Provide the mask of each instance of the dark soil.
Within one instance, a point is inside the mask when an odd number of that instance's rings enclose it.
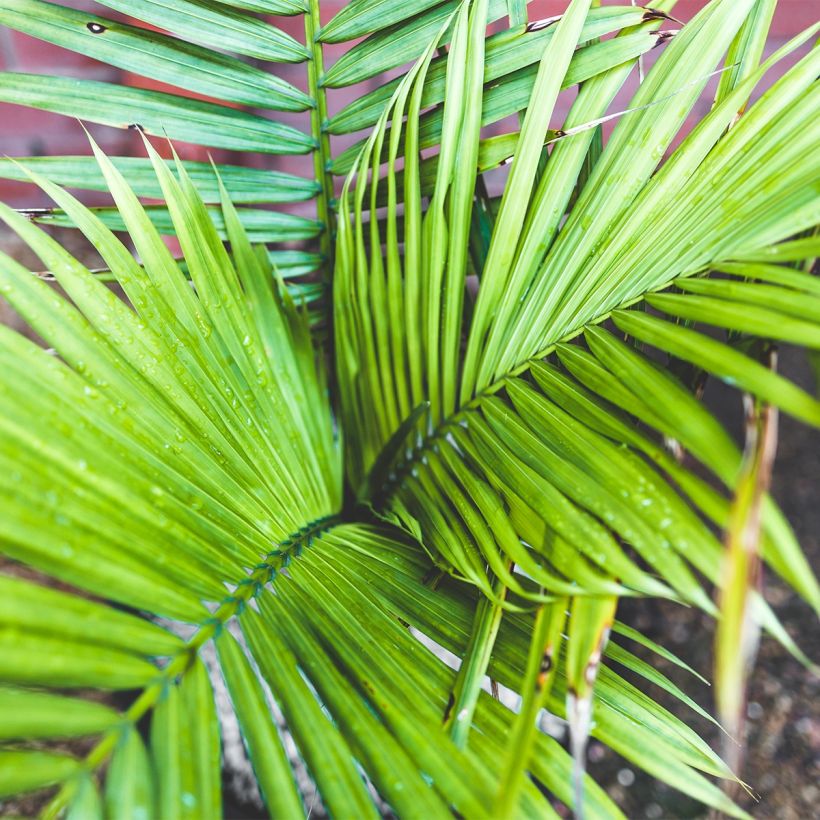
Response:
[[[763,638],[748,690],[746,750],[741,777],[757,796],[757,800],[744,793],[736,797],[742,807],[757,819],[798,820],[820,817],[820,680],[771,638]],[[820,433],[781,415],[778,453],[773,477],[772,492],[792,526],[815,572],[820,564]],[[649,778],[605,747],[592,742],[589,769],[630,818],[688,818],[705,816],[703,805]],[[623,599],[618,616],[671,650],[704,676],[711,679],[714,622],[700,612],[662,601]],[[820,633],[816,618],[808,606],[770,571],[764,577],[764,595],[802,649],[815,662],[820,661]],[[715,712],[711,689],[673,665],[631,644],[629,648],[653,664],[710,712]],[[650,684],[649,693],[720,749],[721,733],[713,725]],[[712,384],[704,397],[730,428],[736,429],[742,414],[737,393]],[[816,389],[803,353],[786,350],[780,356],[780,371],[810,390]]]

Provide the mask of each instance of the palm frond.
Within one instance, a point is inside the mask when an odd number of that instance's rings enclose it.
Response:
[[[143,25],[127,24],[107,16],[36,0],[13,0],[0,9],[1,24],[161,84],[163,91],[90,80],[6,72],[0,75],[0,101],[28,106],[108,126],[135,130],[209,148],[273,156],[315,155],[313,179],[304,170],[299,174],[217,165],[234,202],[241,205],[316,200],[317,220],[238,208],[240,217],[250,230],[255,219],[258,230],[252,240],[274,244],[277,264],[294,252],[303,256],[289,268],[292,276],[313,274],[331,254],[332,194],[323,167],[330,162],[329,144],[321,129],[326,107],[324,90],[318,85],[322,53],[313,49],[319,3],[255,0],[238,3],[211,3],[192,0],[164,3],[146,0],[126,4],[115,0],[103,4]],[[108,190],[102,175],[92,157],[60,157],[32,163],[56,183],[91,190]],[[112,161],[140,196],[164,199],[149,161],[116,156]],[[210,166],[200,163],[185,164],[208,203],[220,202]],[[306,45],[258,14],[302,16],[304,22]],[[309,79],[304,92],[269,69],[284,63],[303,63]],[[159,207],[152,212],[158,228],[165,233],[175,230],[166,209]],[[280,112],[305,113],[301,127],[275,121],[270,115]],[[38,219],[60,225],[74,227],[63,212],[37,214]],[[6,159],[0,167],[0,176],[22,179],[20,167]],[[102,210],[100,215],[115,229],[122,229],[116,210]],[[267,67],[252,65],[247,58],[267,61]]]
[[[723,632],[758,625],[804,658],[746,574],[726,572],[719,532],[752,526],[762,559],[820,613],[820,588],[784,517],[740,449],[696,395],[703,378],[715,377],[809,424],[820,426],[820,402],[764,364],[776,341],[820,348],[818,280],[798,265],[818,252],[817,155],[813,148],[820,49],[812,48],[749,107],[767,73],[816,35],[816,25],[758,64],[773,5],[769,0],[714,0],[676,35],[660,31],[673,2],[653,10],[572,0],[561,19],[527,23],[526,3],[501,0],[351,2],[322,27],[317,0],[103,2],[147,24],[135,27],[38,0],[11,0],[0,9],[0,23],[176,87],[180,94],[36,75],[0,74],[0,99],[142,132],[147,158],[67,157],[1,161],[0,175],[37,183],[56,207],[24,214],[0,205],[0,217],[41,260],[41,276],[0,255],[0,291],[48,348],[0,326],[0,547],[4,555],[70,587],[62,590],[0,574],[0,795],[58,787],[43,816],[217,816],[221,813],[220,731],[209,659],[224,682],[267,807],[275,817],[310,814],[294,775],[293,744],[332,816],[377,816],[383,801],[399,816],[558,816],[556,801],[592,817],[620,817],[620,810],[584,770],[584,749],[591,736],[660,780],[733,817],[747,816],[712,779],[738,784],[737,775],[695,731],[649,696],[655,686],[702,717],[708,715],[689,694],[621,644],[625,638],[686,666],[615,617],[620,596],[668,597],[722,617],[709,592],[722,589],[724,612],[743,604],[744,624],[723,615]],[[238,151],[313,158],[313,176],[162,158],[145,134]],[[91,272],[42,228],[73,226],[99,251],[106,270]],[[639,59],[660,42],[669,43],[623,112],[612,104]],[[674,150],[670,148],[714,73],[720,74],[714,107]],[[305,63],[306,92],[248,62]],[[536,728],[542,708],[569,721],[570,750]],[[330,339],[314,332],[322,278],[332,289]],[[302,16],[305,46],[256,14]],[[331,119],[330,90],[364,82],[367,90]],[[82,698],[85,689],[136,691],[116,710]],[[110,192],[115,205],[89,209],[62,186]],[[486,677],[522,696],[518,714],[482,690]],[[83,757],[42,748],[42,741],[90,737]],[[315,199],[318,219],[263,208]],[[560,92],[580,88],[564,123],[554,122]],[[738,674],[723,663],[722,698],[734,704]],[[518,129],[489,137],[482,127],[519,114]],[[358,41],[326,69],[323,44]],[[363,139],[334,156],[330,137],[361,132]],[[508,164],[502,191],[488,189],[484,173]],[[269,118],[270,111],[302,116],[304,129]],[[348,174],[337,204],[332,174]],[[504,17],[511,27],[488,37],[488,26]],[[181,259],[162,241],[174,234]],[[137,258],[114,234],[125,231]]]
[[[234,253],[234,268],[181,165],[176,177],[152,154],[196,290],[192,291],[118,171],[102,154],[97,155],[125,221],[140,238],[141,268],[94,214],[52,183],[36,177],[95,242],[133,304],[130,308],[34,225],[6,207],[1,213],[52,269],[72,303],[8,259],[3,259],[4,294],[59,353],[58,359],[9,330],[2,333],[11,358],[49,398],[51,413],[27,428],[5,427],[4,439],[17,459],[4,480],[14,515],[4,518],[3,551],[69,583],[131,608],[193,622],[197,629],[187,642],[133,614],[17,579],[2,579],[15,608],[4,615],[4,682],[15,685],[3,703],[9,709],[33,696],[23,686],[142,690],[123,715],[64,709],[48,728],[20,725],[25,738],[102,733],[82,767],[90,772],[113,756],[104,803],[113,808],[148,806],[159,813],[214,813],[219,805],[218,739],[210,684],[195,651],[216,634],[220,663],[271,811],[302,811],[296,785],[285,791],[290,766],[256,674],[224,626],[237,613],[253,656],[282,706],[330,809],[373,813],[371,797],[354,760],[396,808],[449,816],[451,805],[474,815],[492,795],[495,770],[482,750],[458,752],[440,726],[453,672],[405,630],[374,593],[363,591],[348,580],[351,555],[378,572],[378,557],[396,549],[395,538],[366,526],[338,524],[341,478],[328,408],[318,395],[317,359],[301,317],[274,286],[226,199],[224,217]],[[101,799],[92,780],[76,777],[79,761],[27,751],[7,753],[5,793],[63,784],[46,814],[87,811]],[[532,784],[520,796],[527,812],[547,810],[543,797]],[[144,749],[134,727],[151,711],[151,743]],[[18,492],[27,493],[30,526],[22,533]],[[303,411],[292,415],[260,409],[284,400]],[[170,359],[166,349],[183,336],[187,355]],[[275,467],[265,463],[297,448],[302,453]],[[271,648],[292,667],[271,667]],[[407,679],[406,657],[424,658]],[[334,719],[331,724],[314,698],[316,690]],[[381,635],[389,651],[371,645],[373,632]],[[146,761],[157,774],[155,782],[144,776]],[[276,431],[266,427],[268,418],[283,419]],[[272,580],[282,591],[274,596],[264,589]],[[91,448],[90,436],[111,444]],[[66,469],[61,481],[54,473],[55,463]],[[50,305],[45,314],[34,309],[38,301]],[[297,514],[309,524],[292,526]],[[208,435],[191,435],[192,424]],[[436,772],[432,786],[422,775]]]
[[[488,97],[476,94],[451,66],[471,66],[456,16],[439,33],[451,39],[439,117],[442,138],[429,202],[421,222],[421,171],[416,160],[424,118],[406,100],[422,100],[431,71],[428,59],[392,87],[390,102],[360,152],[342,197],[334,297],[338,373],[345,430],[354,430],[348,473],[355,484],[372,469],[393,430],[423,401],[431,407],[375,500],[376,508],[417,536],[439,567],[509,609],[556,595],[571,595],[579,609],[600,607],[609,595],[648,594],[677,598],[717,614],[702,581],[719,584],[723,549],[708,522],[726,526],[730,502],[623,418],[622,410],[692,450],[732,490],[738,475],[740,454],[723,429],[669,372],[681,360],[731,383],[813,425],[819,421],[817,400],[754,360],[765,340],[788,340],[814,347],[811,301],[797,311],[798,292],[751,282],[731,286],[709,273],[749,249],[773,246],[815,225],[818,214],[808,149],[816,70],[816,49],[783,75],[737,123],[735,117],[767,70],[813,35],[809,30],[725,89],[714,108],[663,165],[662,158],[714,70],[750,15],[752,3],[712,3],[676,36],[648,75],[576,195],[572,197],[595,133],[577,126],[602,118],[631,66],[615,65],[586,80],[572,110],[542,172],[542,146],[549,140],[550,112],[582,33],[588,4],[572,3],[543,51],[502,198],[492,207],[487,255],[474,261],[479,290],[467,312],[462,307],[468,271],[461,256],[474,199],[473,162],[453,161],[477,137]],[[773,502],[764,501],[766,559],[817,608],[818,584]],[[574,671],[565,690],[574,710],[584,671],[600,649],[596,618],[586,613],[567,651]],[[628,336],[671,357],[666,369],[599,326],[608,321]],[[716,295],[727,287],[761,293],[745,299],[773,312],[760,316]],[[688,326],[697,321],[735,332],[724,344]],[[756,607],[768,628],[783,634],[760,598]],[[688,282],[715,295],[715,303],[696,302]],[[674,315],[671,322],[634,307],[636,303]],[[572,724],[581,738],[586,717],[576,712]],[[762,163],[760,174],[750,175],[745,161]],[[461,356],[462,321],[466,323],[466,352]],[[560,358],[560,367],[541,361],[552,354]],[[659,292],[672,286],[685,291],[679,296]],[[464,90],[458,96],[447,90],[450,81]],[[395,196],[402,181],[402,215]]]
[[[241,166],[219,165],[219,175],[234,204],[251,204],[297,202],[312,198],[319,190],[318,183],[288,173],[249,168]],[[24,157],[16,161],[6,158],[0,160],[0,172],[4,178],[29,181],[29,172],[36,172],[62,187],[98,191],[108,191],[105,179],[93,157],[72,156],[68,157]],[[150,161],[139,157],[112,157],[112,163],[128,181],[137,196],[152,199],[162,199],[162,192]],[[203,200],[209,204],[219,204],[220,196],[212,164],[186,161],[183,166]],[[268,212],[269,219],[281,219],[283,214]],[[173,164],[169,162],[169,169],[174,173]]]

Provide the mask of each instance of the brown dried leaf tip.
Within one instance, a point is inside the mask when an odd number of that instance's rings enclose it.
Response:
[[[643,17],[643,22],[648,22],[654,20],[670,20],[679,23],[683,25],[682,21],[661,10],[646,7]]]
[[[545,650],[540,663],[538,675],[536,679],[536,691],[539,692],[545,688],[547,678],[553,667],[553,650],[552,646],[548,646]]]
[[[556,23],[561,19],[562,15],[555,16],[534,21],[530,23],[526,26],[525,33],[528,33],[542,30]]]
[[[54,213],[53,208],[30,208],[28,209],[18,209],[18,212],[27,219],[32,221],[40,217],[48,216]]]
[[[655,44],[655,48],[676,36],[680,30],[678,29],[672,29],[656,32],[657,39]]]

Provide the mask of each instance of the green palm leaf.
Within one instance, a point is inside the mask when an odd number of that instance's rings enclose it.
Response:
[[[351,481],[369,469],[409,406],[399,389],[406,361],[414,391],[410,404],[430,400],[429,421],[395,461],[393,473],[379,497],[380,509],[422,540],[440,566],[499,600],[491,578],[504,578],[504,561],[518,563],[548,593],[565,594],[570,581],[589,593],[645,594],[662,579],[652,593],[681,598],[715,613],[698,576],[718,582],[722,546],[688,504],[726,523],[727,502],[675,464],[674,484],[629,450],[633,445],[653,459],[652,448],[621,432],[610,445],[613,408],[602,405],[597,422],[549,402],[550,388],[538,378],[538,361],[559,346],[563,364],[581,348],[566,343],[586,327],[591,351],[600,359],[600,341],[611,336],[593,326],[610,317],[627,334],[781,404],[802,419],[817,424],[814,399],[761,367],[742,349],[625,307],[652,290],[709,268],[753,241],[741,235],[747,229],[771,244],[800,232],[817,221],[809,181],[783,175],[788,163],[806,157],[802,143],[774,171],[780,180],[777,217],[758,209],[759,178],[742,177],[729,160],[756,135],[755,152],[768,157],[792,147],[777,143],[773,124],[812,116],[807,102],[816,51],[787,73],[733,129],[725,131],[764,71],[811,35],[809,31],[736,86],[658,171],[658,162],[748,13],[747,5],[711,4],[669,46],[629,106],[634,112],[620,121],[560,232],[559,227],[592,138],[591,130],[557,145],[542,173],[541,149],[548,136],[549,112],[581,28],[569,33],[574,11],[582,24],[586,10],[574,3],[562,20],[542,58],[543,79],[536,79],[486,254],[475,271],[481,280],[471,312],[465,359],[449,339],[460,340],[463,311],[458,300],[465,284],[452,254],[466,245],[457,216],[458,185],[471,189],[472,162],[455,167],[445,147],[465,142],[480,126],[458,110],[463,97],[444,91],[441,152],[421,233],[409,222],[420,180],[416,164],[396,170],[397,144],[406,141],[405,157],[416,151],[421,127],[414,109],[402,123],[403,101],[430,80],[426,69],[393,85],[393,96],[354,167],[343,197],[335,292],[338,363],[347,428],[356,429]],[[680,316],[770,338],[790,338],[812,347],[811,304],[791,315],[807,324],[774,330],[773,315],[728,319],[726,301],[704,314],[704,306],[678,297],[649,295],[649,304]],[[815,603],[817,584],[771,503],[767,503],[767,535],[784,545],[767,555]],[[626,75],[615,66],[586,83],[562,131],[601,116]],[[390,233],[404,237],[404,314],[378,307],[400,257],[391,248]],[[739,464],[735,449],[708,416],[690,424],[698,435],[717,436],[731,470],[717,468],[731,487]],[[733,215],[725,222],[701,190],[724,183],[732,188]],[[513,538],[496,539],[499,504],[480,488],[484,482],[500,495]],[[686,230],[686,252],[670,266],[662,240]],[[637,413],[620,395],[612,363],[604,364],[610,391],[600,396]],[[390,352],[384,330],[406,323],[403,353]],[[372,198],[367,222],[368,187],[376,188],[376,157],[386,164],[382,200]],[[655,366],[642,383],[641,393],[662,391],[663,372]],[[458,16],[452,23],[451,62],[461,62]],[[569,657],[585,658],[593,651],[580,640],[570,635]],[[403,176],[404,220],[389,197]],[[666,426],[649,407],[637,416],[654,427]],[[437,209],[438,190],[449,191],[450,212]],[[383,408],[367,409],[368,397],[386,393]],[[623,542],[639,554],[638,562],[621,551]],[[461,129],[447,138],[448,115]],[[389,238],[383,262],[379,248],[383,231]],[[686,206],[704,207],[702,223]],[[510,591],[522,596],[519,580],[509,580]],[[602,382],[581,381],[600,395]],[[377,207],[387,204],[387,218],[378,221]],[[415,284],[419,266],[426,272],[422,287]],[[460,397],[450,392],[460,372]],[[586,614],[583,630],[595,622]]]
[[[314,181],[286,173],[221,164],[217,164],[218,173],[232,201],[237,204],[252,204],[302,201],[313,197],[319,190],[318,184]],[[0,160],[0,173],[4,178],[28,181],[30,172],[38,173],[53,182],[64,187],[98,191],[108,191],[104,176],[93,157],[74,156],[70,157],[25,157],[16,162],[9,159]],[[120,171],[138,196],[153,199],[162,199],[162,192],[150,161],[139,157],[112,157],[113,164]],[[205,202],[211,204],[219,203],[221,197],[212,166],[208,163],[184,162],[183,166]],[[285,215],[268,211],[268,219],[280,219]],[[169,231],[173,227],[166,223],[163,227]]]
[[[698,716],[709,716],[690,694],[620,643],[626,637],[682,667],[686,664],[615,617],[620,596],[669,598],[721,617],[717,668],[723,719],[733,720],[744,675],[727,646],[762,627],[805,661],[738,559],[738,539],[754,532],[756,554],[820,612],[820,588],[785,519],[732,438],[696,396],[695,381],[713,376],[818,427],[818,400],[763,364],[777,340],[816,350],[820,336],[817,281],[804,266],[818,252],[815,131],[819,48],[810,48],[751,105],[747,104],[768,72],[817,34],[811,28],[758,65],[773,9],[770,0],[715,0],[678,32],[660,31],[674,3],[651,10],[573,0],[559,20],[527,22],[527,3],[496,0],[350,2],[323,26],[318,0],[103,2],[146,25],[124,23],[38,0],[9,0],[0,7],[0,23],[173,87],[171,92],[28,74],[0,74],[0,99],[143,133],[146,157],[106,157],[92,140],[90,156],[2,160],[0,176],[37,183],[55,207],[24,213],[0,205],[0,218],[41,260],[39,275],[0,255],[0,291],[45,346],[0,327],[0,551],[39,575],[25,581],[10,562],[0,576],[0,795],[51,788],[43,817],[220,816],[222,719],[215,692],[225,687],[267,809],[277,818],[309,815],[294,769],[303,764],[333,816],[559,816],[559,803],[596,818],[621,817],[618,807],[585,771],[584,750],[591,736],[661,781],[728,815],[747,816],[713,780],[737,783],[737,775],[695,731],[656,701],[654,686]],[[312,155],[313,175],[163,158],[146,136],[273,156]],[[74,227],[99,251],[105,270],[89,270],[44,229]],[[612,104],[642,54],[669,43],[623,112]],[[720,73],[715,105],[674,150],[670,149],[714,72]],[[570,749],[537,729],[542,708],[569,721]],[[481,689],[486,678],[522,696],[518,714]],[[64,187],[109,192],[114,204],[88,208]],[[117,709],[87,699],[87,689],[122,690]],[[562,89],[580,87],[564,123],[554,121]],[[299,16],[305,44],[290,35],[269,15]],[[348,106],[331,106],[333,89],[366,83]],[[278,77],[278,63],[304,64],[302,85]],[[317,218],[265,207],[314,201]],[[481,129],[513,114],[520,127],[500,136]],[[327,67],[325,44],[351,44]],[[360,133],[338,152],[334,137]]]
[[[306,110],[312,101],[302,92],[271,74],[232,57],[228,57],[165,35],[122,24],[103,17],[96,17],[88,23],[88,15],[38,0],[15,0],[5,4],[0,17],[0,23],[30,35],[51,41],[60,46],[77,51],[104,62],[217,99],[277,110]],[[307,57],[302,48],[301,58]]]

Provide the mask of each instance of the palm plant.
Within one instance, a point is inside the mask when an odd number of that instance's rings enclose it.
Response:
[[[0,575],[0,796],[55,786],[45,817],[209,817],[221,815],[220,734],[211,678],[201,657],[213,647],[269,813],[282,818],[306,812],[271,704],[275,702],[330,814],[341,817],[375,816],[379,797],[399,816],[556,816],[557,801],[595,818],[621,814],[583,767],[590,734],[651,775],[734,817],[745,814],[711,778],[737,783],[735,772],[695,732],[645,693],[650,682],[702,713],[689,696],[623,645],[630,640],[682,664],[614,615],[621,596],[660,596],[718,616],[716,669],[719,716],[734,734],[756,633],[761,627],[803,657],[755,587],[761,560],[820,611],[820,589],[784,517],[767,493],[777,409],[820,426],[820,402],[776,372],[772,352],[777,341],[820,349],[820,287],[806,265],[819,251],[818,48],[811,49],[748,108],[751,95],[770,69],[817,34],[815,26],[760,64],[774,0],[715,0],[672,36],[669,0],[648,9],[572,0],[560,20],[528,22],[525,0],[353,0],[323,27],[318,0],[106,0],[102,3],[170,34],[36,0],[0,0],[0,23],[209,99],[40,75],[0,74],[0,99],[94,122],[230,151],[313,156],[314,176],[164,158],[145,137],[146,158],[94,156],[4,159],[0,174],[39,184],[56,208],[24,215],[2,205],[0,216],[37,254],[63,292],[0,255],[0,291],[49,348],[0,326],[0,544],[4,555],[60,582],[49,586],[19,574]],[[749,435],[743,452],[698,399],[707,375],[729,382],[747,395]],[[666,46],[605,141],[601,127],[639,58],[662,41]],[[90,271],[38,226],[37,222],[79,229],[105,261],[106,271]],[[673,152],[663,159],[716,69],[720,75],[713,107]],[[570,750],[537,728],[544,707],[570,722]],[[364,83],[367,89],[331,118],[328,103],[334,89]],[[89,209],[64,188],[109,191],[115,205]],[[268,71],[282,62],[305,65],[306,92]],[[82,695],[89,688],[130,693],[122,712]],[[271,15],[303,18],[306,46],[269,22]],[[482,689],[486,677],[522,696],[514,711]],[[565,123],[552,122],[560,90],[579,86]],[[316,201],[317,220],[261,205]],[[80,757],[42,742],[93,737]],[[481,129],[517,114],[517,126],[493,137]],[[304,131],[265,114],[302,111]],[[324,67],[325,47],[351,43],[332,67]],[[360,141],[332,154],[331,137],[349,134]],[[175,235],[182,256],[170,253],[163,234]],[[500,197],[492,184],[508,164]],[[137,257],[115,236],[126,230]],[[462,660],[454,671],[441,647]]]

